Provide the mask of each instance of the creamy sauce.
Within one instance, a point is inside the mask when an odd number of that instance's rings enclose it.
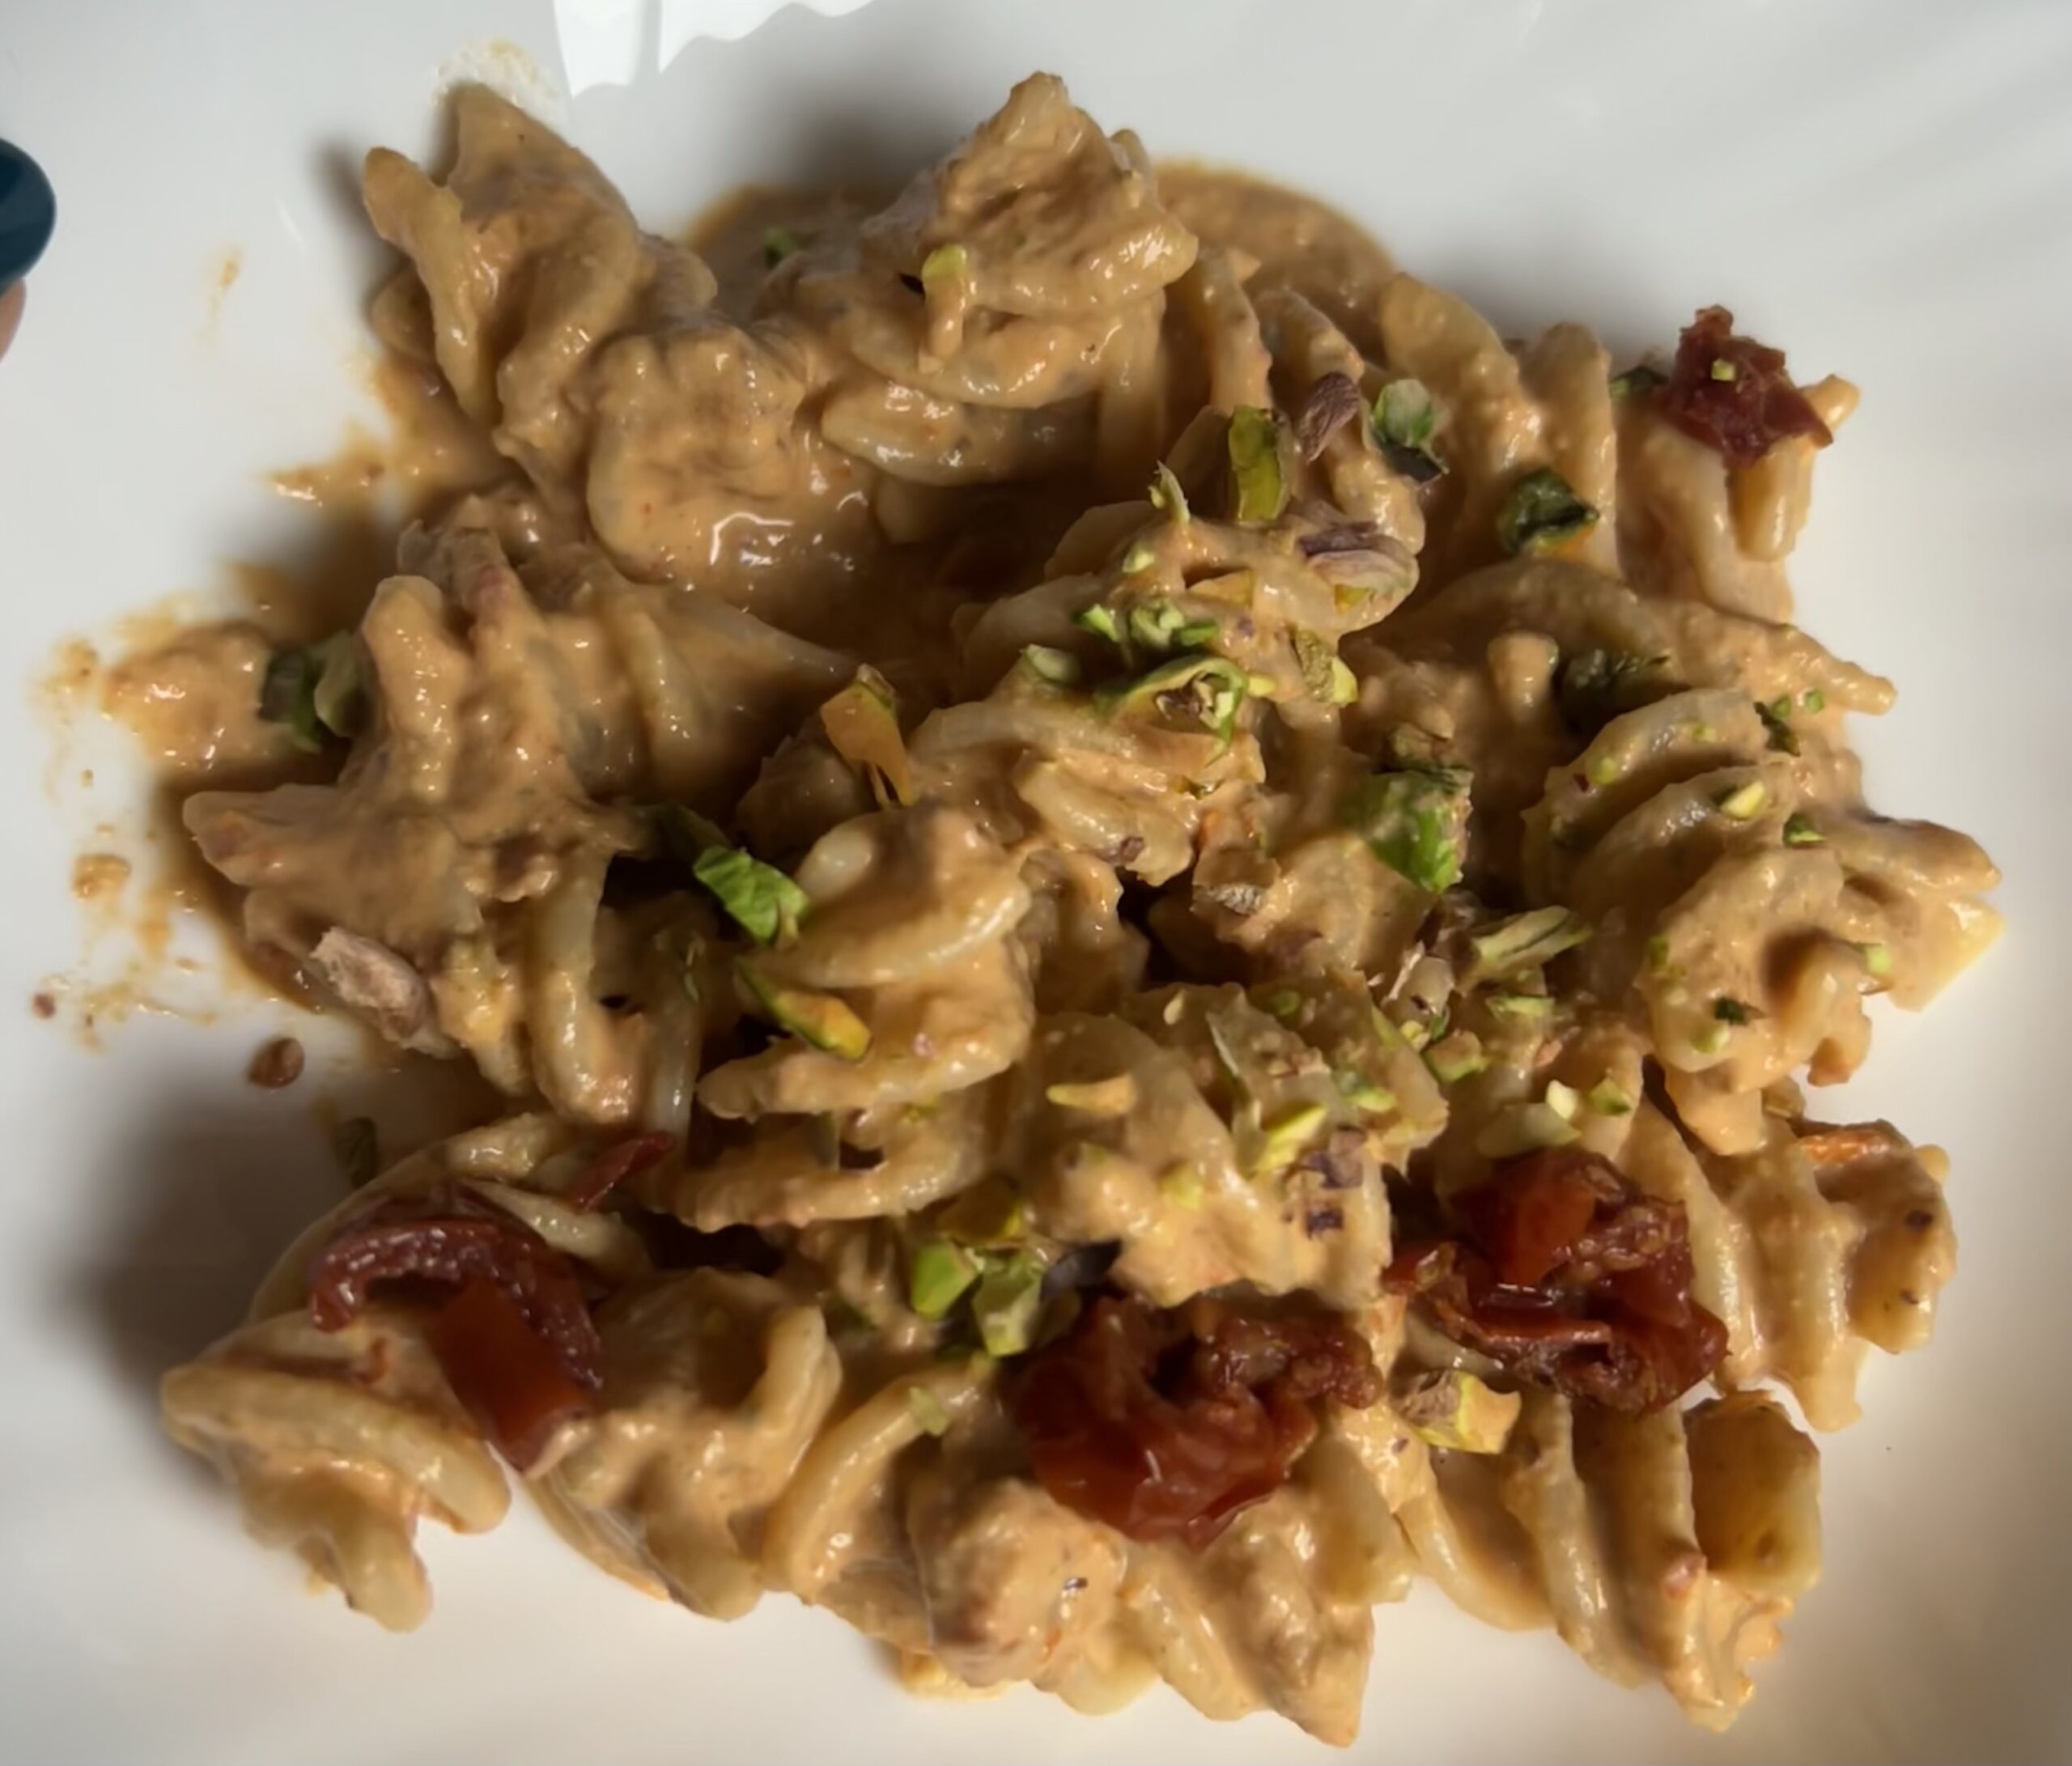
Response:
[[[1384,248],[1355,223],[1315,198],[1242,172],[1187,162],[1165,162],[1157,169],[1161,199],[1203,240],[1242,253],[1258,265],[1252,287],[1292,290],[1320,309],[1357,348],[1372,358],[1381,354],[1375,316],[1379,291],[1396,268]]]
[[[586,1271],[601,1301],[599,1395],[526,1467],[562,1535],[635,1586],[723,1618],[782,1588],[892,1645],[910,1684],[970,1692],[1024,1679],[1098,1711],[1164,1678],[1213,1717],[1271,1708],[1329,1742],[1352,1738],[1380,1603],[1423,1573],[1492,1624],[1550,1626],[1601,1672],[1662,1682],[1696,1721],[1723,1726],[1819,1562],[1813,1449],[1764,1385],[1824,1429],[1849,1420],[1862,1356],[1921,1343],[1955,1257],[1938,1156],[1883,1125],[1813,1123],[1795,1082],[1843,1079],[1866,1057],[1871,994],[1921,1005],[1992,940],[1991,861],[1962,834],[1871,813],[1844,720],[1885,710],[1892,687],[1781,622],[1811,452],[1737,471],[1610,384],[1602,346],[1573,324],[1515,346],[1323,204],[1237,174],[1153,163],[1041,76],[890,200],[745,190],[673,241],[644,231],[600,169],[539,122],[478,87],[456,95],[456,159],[439,177],[383,149],[367,163],[368,214],[405,261],[373,308],[393,434],[276,481],[350,539],[355,578],[321,597],[263,567],[244,571],[248,617],[156,634],[109,669],[83,647],[60,669],[143,739],[250,945],[427,1072],[465,1074],[484,1124],[397,1164],[287,1250],[243,1328],[167,1381],[168,1426],[225,1471],[259,1535],[292,1547],[383,1624],[414,1625],[430,1602],[414,1527],[494,1526],[504,1484],[418,1310],[383,1299],[338,1333],[314,1329],[310,1259],[365,1205],[459,1182]],[[1395,1399],[1325,1407],[1290,1478],[1201,1550],[1121,1531],[1046,1488],[999,1380],[1043,1322],[1042,1281],[1105,1246],[1104,1280],[1151,1308],[1203,1296],[1342,1321],[1396,1382]],[[1713,1399],[1631,1415],[1529,1357],[1480,1354],[1384,1285],[1406,1187],[1433,1219],[1525,1153],[1586,1153],[1688,1231],[1692,1296],[1720,1325]],[[656,1269],[639,1213],[764,1242],[758,1268]],[[258,703],[278,647],[330,634],[307,707],[300,748]],[[601,1210],[570,1198],[596,1148],[637,1129],[672,1148]],[[1408,1395],[1472,1373],[1505,1423],[1490,1439],[1437,1433]],[[1539,473],[1581,509],[1528,545],[1515,503]],[[940,1306],[921,1293],[923,1245],[971,1264]],[[1386,388],[1429,404],[1416,435],[1377,435]],[[95,859],[75,886],[98,900],[126,887],[119,859]]]

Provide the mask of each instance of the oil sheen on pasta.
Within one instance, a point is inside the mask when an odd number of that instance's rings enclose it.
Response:
[[[589,159],[486,90],[456,92],[458,155],[441,176],[379,149],[366,162],[367,211],[402,264],[373,307],[383,345],[443,400],[457,469],[342,638],[304,654],[250,626],[189,634],[116,682],[187,787],[186,827],[241,898],[244,934],[396,1043],[480,1070],[508,1114],[390,1168],[291,1247],[240,1329],[165,1381],[167,1426],[224,1471],[258,1536],[296,1552],[382,1624],[413,1626],[430,1606],[414,1526],[492,1527],[509,1501],[480,1390],[420,1289],[382,1288],[339,1330],[317,1327],[305,1273],[327,1244],[435,1205],[518,1225],[592,1305],[596,1356],[519,1478],[572,1544],[640,1590],[721,1619],[786,1591],[884,1640],[920,1691],[1034,1683],[1098,1712],[1163,1679],[1212,1717],[1269,1708],[1333,1743],[1354,1735],[1381,1604],[1423,1576],[1493,1625],[1550,1628],[1600,1674],[1662,1685],[1698,1722],[1726,1725],[1819,1566],[1818,1454],[1777,1395],[1819,1431],[1850,1422],[1864,1354],[1920,1345],[1955,1261],[1938,1154],[1883,1124],[1822,1126],[1798,1088],[1844,1079],[1867,1053],[1870,995],[1920,1007],[1991,940],[1993,865],[1964,835],[1866,809],[1847,720],[1886,710],[1893,689],[1794,626],[1783,564],[1804,519],[1816,445],[1798,433],[1733,466],[1576,323],[1513,344],[1323,205],[1232,174],[1153,163],[1042,75],[897,196],[752,193],[681,244],[644,231]],[[1131,1535],[1059,1501],[1035,1475],[1011,1411],[1019,1369],[1098,1295],[1344,1321],[1386,1379],[1378,1403],[1315,1402],[1291,1475],[1201,1545]],[[1718,1322],[1705,1383],[1654,1409],[1581,1397],[1539,1361],[1466,1348],[1388,1269],[1411,1231],[1453,1231],[1482,1186],[1556,1148],[1688,1243],[1684,1299]],[[1832,379],[1801,389],[1829,431],[1857,398]]]

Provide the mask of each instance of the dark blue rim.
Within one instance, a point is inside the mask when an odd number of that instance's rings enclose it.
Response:
[[[43,254],[52,237],[56,221],[56,198],[49,179],[32,159],[11,144],[0,140],[0,289],[27,275]]]

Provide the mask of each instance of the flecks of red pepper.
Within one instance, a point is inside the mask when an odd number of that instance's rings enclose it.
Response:
[[[444,1186],[421,1195],[388,1201],[351,1221],[317,1252],[308,1271],[308,1313],[321,1330],[341,1330],[359,1312],[376,1286],[394,1284],[442,1295],[440,1318],[456,1304],[453,1290],[492,1288],[503,1303],[495,1314],[479,1295],[469,1301],[454,1323],[434,1332],[434,1348],[458,1394],[465,1379],[476,1392],[495,1395],[478,1416],[500,1450],[522,1470],[540,1446],[527,1429],[507,1437],[497,1417],[520,1417],[563,1406],[570,1390],[585,1400],[602,1384],[602,1347],[575,1273],[567,1259],[523,1224],[457,1186]],[[499,1349],[471,1352],[470,1343],[486,1331]],[[513,1321],[529,1341],[523,1350],[512,1349]],[[512,1363],[500,1374],[485,1370],[499,1358]],[[457,1361],[448,1368],[441,1341],[452,1348]],[[516,1395],[529,1388],[537,1398],[521,1403]],[[537,1370],[551,1367],[550,1381]]]
[[[587,1209],[597,1208],[618,1185],[660,1162],[675,1147],[675,1136],[665,1131],[656,1131],[626,1139],[598,1154],[563,1194],[563,1199],[575,1208]]]
[[[1501,1362],[1513,1373],[1624,1412],[1652,1410],[1672,1401],[1716,1368],[1726,1345],[1724,1326],[1690,1297],[1694,1270],[1682,1208],[1634,1191],[1605,1160],[1573,1148],[1538,1151],[1499,1165],[1488,1182],[1458,1198],[1463,1236],[1414,1242],[1403,1247],[1386,1273],[1390,1287],[1419,1297],[1442,1332]]]
[[[1716,305],[1702,310],[1681,333],[1671,373],[1654,394],[1658,407],[1678,427],[1715,449],[1732,464],[1747,465],[1761,458],[1778,440],[1803,435],[1824,447],[1833,439],[1825,422],[1787,374],[1784,353],[1733,332],[1731,312]]]
[[[1373,1403],[1381,1390],[1365,1342],[1341,1321],[1306,1317],[1246,1318],[1201,1301],[1179,1312],[1157,1312],[1134,1300],[1097,1298],[1065,1336],[1023,1361],[1008,1384],[1008,1403],[1040,1483],[1055,1499],[1142,1541],[1176,1538],[1197,1551],[1212,1543],[1238,1513],[1276,1490],[1318,1432],[1312,1399],[1328,1396],[1360,1408]]]

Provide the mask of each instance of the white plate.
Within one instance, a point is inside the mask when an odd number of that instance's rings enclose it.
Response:
[[[530,87],[662,227],[737,180],[898,168],[949,140],[1034,65],[1058,68],[1097,116],[1138,128],[1157,151],[1240,160],[1338,200],[1420,272],[1458,287],[1512,329],[1581,316],[1623,349],[1667,339],[1698,304],[1719,299],[1807,371],[1846,371],[1867,400],[1830,461],[1798,575],[1806,622],[1839,650],[1897,677],[1901,709],[1864,735],[1876,803],[1973,830],[2005,864],[2009,937],[1924,1021],[1888,1020],[1855,1102],[1951,1149],[1964,1264],[1931,1350],[1872,1372],[1865,1422],[1825,1443],[1828,1565],[1742,1723],[1723,1741],[1687,1730],[1665,1698],[1603,1684],[1545,1636],[1508,1638],[1470,1624],[1429,1591],[1382,1615],[1361,1759],[2063,1758],[2072,1745],[2066,1466],[2072,1462],[2072,1188],[2057,1105],[2066,1093],[2072,603],[2065,566],[2072,407],[2064,303],[2072,276],[2072,8],[1882,0],[1811,6],[1263,0],[885,0],[843,19],[786,11],[745,42],[686,41],[699,26],[738,35],[766,0],[457,0],[415,7],[75,0],[10,9],[0,60],[0,125],[51,172],[62,219],[0,383],[0,523],[7,579],[4,915],[0,1280],[0,1755],[28,1761],[929,1760],[1285,1760],[1323,1753],[1271,1718],[1215,1727],[1162,1693],[1098,1724],[1032,1693],[954,1707],[906,1700],[839,1624],[780,1599],[730,1628],[635,1599],[518,1516],[491,1539],[429,1539],[439,1610],[411,1639],[385,1637],[240,1539],[227,1497],[156,1437],[151,1381],[235,1316],[264,1259],[332,1186],[308,1097],[347,1083],[326,1067],[278,1097],[246,1087],[240,1064],[278,1011],[247,1003],[213,1032],[156,1020],[108,1029],[98,1055],[28,1009],[47,975],[80,975],[88,928],[66,894],[72,854],[138,838],[137,783],[80,728],[57,761],[29,688],[62,639],[170,592],[220,586],[228,559],[305,558],[322,537],[260,474],[329,451],[356,410],[359,303],[377,256],[349,200],[350,169],[368,143],[429,147],[440,80],[484,67]]]

